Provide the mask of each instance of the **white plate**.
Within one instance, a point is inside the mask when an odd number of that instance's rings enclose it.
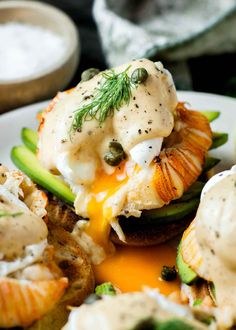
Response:
[[[223,146],[210,153],[214,156],[223,159],[218,167],[219,170],[227,168],[236,163],[236,115],[236,100],[232,98],[217,95],[193,92],[178,92],[178,100],[188,102],[193,109],[200,110],[219,110],[222,116],[212,123],[213,130],[229,133],[229,141]],[[36,115],[39,110],[43,109],[47,106],[48,101],[43,102],[24,107],[0,116],[0,162],[12,169],[13,165],[10,159],[10,149],[15,145],[21,144],[20,135],[21,128],[24,127],[36,128],[38,124],[36,119]]]

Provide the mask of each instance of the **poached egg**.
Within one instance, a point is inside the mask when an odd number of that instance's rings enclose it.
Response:
[[[143,68],[149,73],[146,81],[132,89],[130,101],[126,104],[122,104],[119,111],[115,110],[113,116],[108,116],[103,124],[100,126],[96,118],[84,121],[82,128],[70,134],[76,110],[83,105],[89,104],[94,97],[95,91],[103,84],[104,76],[100,73],[88,81],[78,83],[76,88],[65,93],[60,93],[43,116],[43,122],[40,126],[38,150],[38,157],[43,166],[54,173],[60,174],[76,194],[75,209],[76,213],[85,218],[89,218],[88,233],[96,243],[105,246],[108,238],[111,224],[117,228],[117,215],[140,217],[142,210],[162,207],[164,203],[157,194],[153,181],[154,169],[153,159],[159,155],[162,146],[163,138],[169,136],[174,126],[174,113],[177,103],[176,91],[171,76],[160,62],[156,63],[145,59],[130,62],[114,69],[115,74],[127,70],[129,77],[135,69]],[[126,159],[118,166],[114,167],[107,164],[104,160],[104,156],[111,141],[116,141],[120,143],[126,155]],[[122,241],[126,239],[119,230],[115,229]]]
[[[235,301],[236,287],[236,259],[235,255],[236,249],[236,166],[233,166],[230,170],[224,171],[212,177],[203,189],[202,196],[195,220],[196,224],[195,235],[197,244],[202,261],[201,269],[206,278],[210,278],[214,284],[215,290],[215,295],[217,308],[215,312],[219,328],[226,329],[230,328],[236,323],[236,305]]]

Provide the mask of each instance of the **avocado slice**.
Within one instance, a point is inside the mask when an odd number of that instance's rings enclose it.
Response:
[[[203,167],[203,171],[202,173],[208,172],[210,170],[218,164],[221,160],[213,157],[206,157],[205,162]]]
[[[177,199],[178,200],[171,202],[174,203],[185,202],[190,200],[196,197],[199,197],[203,188],[205,184],[206,183],[199,181],[197,181],[193,183],[187,191],[183,194],[181,198]]]
[[[200,111],[202,114],[206,116],[209,122],[211,122],[218,118],[220,116],[220,112],[218,111]]]
[[[132,329],[133,330],[195,330],[199,329],[194,326],[196,325],[192,325],[190,320],[183,320],[179,318],[175,317],[169,319],[164,321],[161,321],[157,320],[153,317],[149,317],[138,322]]]
[[[34,153],[36,153],[37,149],[38,139],[38,133],[35,131],[29,128],[24,127],[21,131],[21,137],[22,141],[26,147]]]
[[[152,220],[157,220],[164,219],[165,221],[172,220],[177,220],[182,218],[190,214],[196,210],[199,204],[199,198],[193,198],[193,199],[183,202],[175,202],[157,209],[145,210],[142,213],[141,218],[145,219],[145,221]]]
[[[176,319],[178,318],[174,319],[171,319],[160,323],[156,325],[155,330],[197,330],[195,326],[191,325],[188,323],[180,319]]]
[[[177,257],[176,261],[179,275],[182,282],[186,284],[191,285],[198,277],[198,276],[187,264],[183,259],[181,252],[181,241],[178,247]]]
[[[212,144],[210,148],[210,150],[213,149],[217,148],[225,144],[228,140],[228,135],[227,133],[213,132],[212,140]]]
[[[50,172],[43,168],[34,154],[34,153],[24,146],[17,146],[12,148],[11,153],[11,158],[14,164],[23,172],[28,176],[36,183],[50,192],[68,204],[73,205],[75,198],[75,196],[70,189],[67,184],[58,177],[50,173]]]

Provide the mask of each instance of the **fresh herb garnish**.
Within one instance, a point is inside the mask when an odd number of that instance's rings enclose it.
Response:
[[[106,282],[101,284],[97,286],[96,285],[95,292],[96,294],[101,296],[102,295],[107,295],[114,296],[116,295],[116,291],[113,285],[109,282]]]
[[[195,307],[201,305],[203,301],[201,298],[196,299],[193,303],[194,308]]]
[[[102,74],[103,79],[104,79],[99,88],[95,88],[93,93],[93,97],[90,102],[75,110],[75,115],[72,123],[71,130],[73,132],[81,130],[84,122],[91,120],[95,118],[99,123],[100,127],[104,123],[107,117],[112,116],[115,110],[119,111],[120,107],[124,104],[128,104],[130,100],[131,96],[131,88],[137,86],[131,79],[128,74],[128,70],[130,69],[130,65],[124,71],[120,73],[116,73],[113,69],[106,71]]]
[[[3,210],[0,210],[0,217],[8,216],[12,217],[16,217],[19,216],[23,214],[23,212],[19,212],[13,213],[7,212]]]

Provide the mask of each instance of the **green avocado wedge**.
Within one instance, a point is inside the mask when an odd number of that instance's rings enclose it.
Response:
[[[183,259],[181,252],[181,241],[178,247],[177,258],[176,260],[178,272],[180,278],[183,283],[190,285],[198,278],[197,274],[187,265]]]
[[[206,157],[205,162],[203,168],[203,173],[206,173],[207,172],[217,165],[221,160],[217,158],[211,157]]]
[[[32,181],[36,183],[40,186],[44,188],[60,199],[69,204],[73,205],[75,198],[75,196],[67,185],[61,179],[56,176],[52,174],[41,166],[38,160],[32,151],[30,151],[27,147],[23,146],[17,146],[12,148],[11,153],[11,159],[17,168],[18,168],[24,173],[32,179]]]
[[[38,133],[35,131],[31,129],[24,127],[21,131],[21,137],[22,141],[26,147],[34,153],[36,153],[37,149],[38,139]]]
[[[199,204],[199,198],[194,198],[192,199],[184,202],[180,202],[172,203],[170,204],[157,209],[145,210],[142,213],[141,218],[146,219],[147,221],[151,220],[155,220],[165,219],[165,221],[172,220],[177,220],[182,218],[190,214],[196,210]]]
[[[156,325],[155,330],[196,330],[198,329],[194,326],[180,319],[171,319],[160,323]]]
[[[225,144],[228,140],[228,135],[227,133],[213,132],[212,140],[212,144],[210,148],[210,150],[215,149]]]
[[[218,111],[200,111],[202,114],[206,116],[209,122],[211,122],[215,120],[220,116],[220,112]]]
[[[192,320],[179,318],[177,316],[173,316],[173,317],[166,320],[159,320],[153,317],[151,317],[144,319],[140,321],[133,327],[129,330],[189,330],[208,329],[204,325],[195,321],[193,324]]]
[[[185,202],[190,200],[196,197],[199,197],[203,188],[205,184],[206,183],[199,181],[195,181],[191,186],[180,198],[171,202],[174,203]]]

